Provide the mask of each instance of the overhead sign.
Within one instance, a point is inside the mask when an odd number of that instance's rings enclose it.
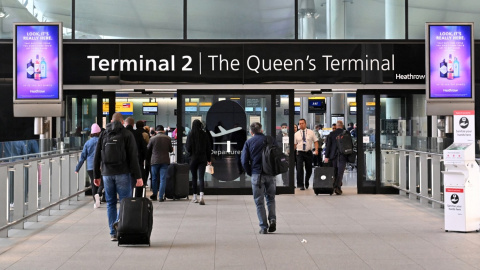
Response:
[[[62,100],[62,23],[52,23],[30,24],[19,23],[14,25],[14,103],[60,103]]]
[[[426,28],[426,49],[427,91],[427,100],[443,100],[450,99],[470,101],[474,100],[474,87],[473,76],[474,72],[473,59],[474,40],[473,33],[473,23],[427,23]]]
[[[475,111],[471,110],[459,110],[454,112],[454,139],[455,143],[475,143]]]
[[[133,102],[116,102],[115,105],[115,112],[118,112],[122,114],[123,115],[133,115]],[[108,115],[109,113],[109,102],[103,102],[103,113],[104,115]]]

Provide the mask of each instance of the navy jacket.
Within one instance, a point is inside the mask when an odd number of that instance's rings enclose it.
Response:
[[[262,174],[262,155],[264,144],[265,138],[265,134],[259,133],[254,136],[248,140],[246,142],[242,151],[241,158],[241,162],[243,167],[245,171],[248,175],[257,174]],[[274,145],[278,145],[274,139],[272,139]]]
[[[325,152],[325,157],[331,159],[333,159],[337,157],[337,150],[336,137],[344,132],[344,129],[337,128],[337,129],[329,134],[327,140]]]

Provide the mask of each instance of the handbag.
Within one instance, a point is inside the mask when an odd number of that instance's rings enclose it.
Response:
[[[211,165],[207,165],[206,168],[206,173],[213,174],[214,174],[214,167]]]

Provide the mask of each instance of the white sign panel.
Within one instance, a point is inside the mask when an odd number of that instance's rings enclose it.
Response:
[[[454,111],[454,141],[457,143],[475,143],[475,111],[471,110],[466,110],[460,111]]]

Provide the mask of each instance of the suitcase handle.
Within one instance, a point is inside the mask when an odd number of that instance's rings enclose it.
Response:
[[[146,195],[146,189],[144,185],[142,188],[142,197],[144,198]],[[133,190],[132,198],[133,196],[135,199],[136,195],[137,188],[141,188],[139,187],[134,187]]]

